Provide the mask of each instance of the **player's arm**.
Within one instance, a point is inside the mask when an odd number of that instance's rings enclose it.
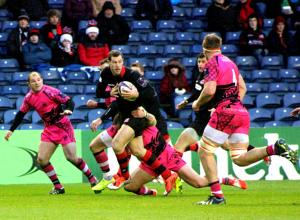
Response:
[[[246,85],[244,80],[242,76],[240,74],[239,77],[239,93],[240,99],[242,102],[247,91]]]
[[[131,112],[132,116],[136,118],[146,118],[148,121],[149,126],[155,126],[157,122],[155,116],[152,114],[148,112],[142,107],[138,107],[137,109]]]
[[[73,112],[75,105],[74,100],[73,102],[72,98],[68,97],[70,98],[64,103],[62,110],[63,108],[63,112],[59,114],[62,115],[71,115]]]
[[[21,123],[23,119],[26,114],[26,112],[18,111],[18,112],[15,117],[13,122],[10,128],[7,132],[4,138],[8,141],[10,137],[14,131]]]
[[[216,81],[209,81],[204,84],[204,87],[200,95],[197,100],[194,101],[192,107],[194,111],[199,111],[200,106],[201,106],[209,102],[214,96],[216,92]]]
[[[108,84],[109,79],[106,76],[110,74],[109,70],[110,71],[108,67],[106,68],[102,71],[100,76],[99,81],[97,84],[96,89],[96,97],[99,98],[107,98],[111,96],[110,92],[105,90],[108,85]]]

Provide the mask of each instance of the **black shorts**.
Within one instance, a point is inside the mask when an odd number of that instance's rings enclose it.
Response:
[[[190,126],[191,128],[195,129],[195,130],[199,136],[202,136],[205,128],[208,123],[210,119],[210,115],[211,113],[207,110],[209,109],[205,109],[195,113],[196,117],[195,119]]]
[[[149,126],[148,121],[148,119],[144,118],[137,118],[132,117],[128,118],[124,120],[124,124],[128,125],[130,127],[134,130],[135,134],[135,137],[143,135],[142,134],[143,130],[147,128]]]

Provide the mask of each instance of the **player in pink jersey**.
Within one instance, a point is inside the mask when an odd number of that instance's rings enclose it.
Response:
[[[247,110],[240,101],[239,86],[240,81],[242,80],[237,67],[229,58],[221,54],[221,49],[222,39],[215,34],[209,34],[205,36],[202,44],[203,50],[208,60],[206,67],[206,71],[204,88],[197,100],[193,102],[192,109],[197,111],[209,101],[213,101],[215,109],[205,129],[202,137],[199,142],[200,149],[199,154],[202,164],[208,179],[212,195],[205,201],[198,202],[199,205],[220,204],[225,204],[225,199],[218,179],[216,162],[214,156],[214,151],[228,139],[230,148],[230,154],[234,163],[240,166],[246,166],[255,162],[269,155],[278,155],[286,158],[295,164],[296,160],[296,153],[290,149],[283,139],[279,139],[275,144],[262,148],[257,148],[247,152],[247,148],[249,144],[249,139],[248,135],[250,123],[250,118]]]
[[[78,158],[76,154],[76,148],[74,130],[70,121],[66,116],[71,115],[74,107],[74,104],[70,97],[66,96],[58,90],[52,87],[43,84],[43,80],[38,72],[31,72],[28,77],[28,83],[30,90],[26,95],[22,104],[20,110],[17,114],[11,127],[4,137],[8,141],[14,131],[21,122],[27,112],[31,109],[36,110],[44,122],[45,127],[41,135],[41,141],[39,146],[37,162],[53,183],[54,187],[50,192],[50,194],[64,194],[65,192],[64,188],[60,182],[52,165],[49,160],[60,143],[62,146],[66,159],[83,172],[88,179],[91,185],[92,186],[96,185],[97,181],[96,177],[92,173],[85,161],[81,158]],[[67,106],[64,109],[63,105]]]
[[[145,148],[153,152],[158,158],[165,167],[177,173],[186,182],[190,185],[197,188],[206,187],[209,183],[206,177],[198,174],[189,166],[185,162],[181,157],[164,139],[157,128],[154,126],[151,126],[143,130],[142,137]],[[133,173],[130,178],[125,184],[125,190],[132,192],[139,195],[156,195],[157,191],[154,189],[148,189],[144,184],[148,183],[158,176],[154,169],[142,161],[140,165]],[[140,107],[132,113],[135,117],[144,117],[148,114],[148,120],[153,122],[150,124],[155,125],[155,117],[149,113],[146,114],[144,109]],[[228,182],[220,180],[225,184],[238,187],[244,189],[242,186],[246,186],[246,182],[233,178],[226,178]],[[135,139],[131,141],[131,144],[137,144]],[[231,184],[229,182],[236,182],[240,184]]]

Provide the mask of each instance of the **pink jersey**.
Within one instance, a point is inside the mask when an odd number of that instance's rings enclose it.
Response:
[[[227,57],[221,54],[217,54],[211,58],[207,63],[205,67],[205,75],[204,77],[205,83],[211,81],[215,81],[217,85],[215,96],[212,100],[216,107],[222,103],[222,105],[226,105],[235,103],[240,102],[239,93],[239,72],[237,67],[234,62],[233,62]]]
[[[46,124],[54,124],[66,116],[62,116],[59,114],[63,111],[62,110],[61,104],[63,104],[67,102],[70,98],[62,93],[57,89],[46,85],[44,85],[40,91],[36,93],[31,90],[26,95],[21,106],[20,111],[24,112],[24,113],[28,112],[32,108],[37,111],[37,112],[45,123]]]

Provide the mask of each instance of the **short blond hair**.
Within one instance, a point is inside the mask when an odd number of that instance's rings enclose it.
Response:
[[[28,80],[29,83],[31,78],[32,77],[37,75],[41,78],[42,78],[40,73],[35,71],[33,71],[29,73],[28,77],[27,81]]]

